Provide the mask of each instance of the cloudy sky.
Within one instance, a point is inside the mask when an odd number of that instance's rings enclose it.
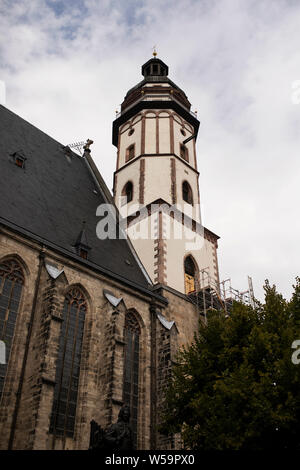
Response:
[[[197,146],[203,223],[220,236],[219,249],[220,278],[232,278],[232,285],[241,290],[247,289],[247,275],[252,275],[256,297],[263,298],[262,284],[267,277],[286,298],[290,296],[294,279],[299,273],[299,249],[300,91],[300,2],[291,0],[158,0],[0,0],[0,80],[6,84],[6,106],[65,145],[92,137],[95,143],[92,148],[93,156],[110,190],[117,152],[111,143],[111,124],[127,90],[141,80],[140,66],[151,57],[153,45],[157,45],[158,57],[169,64],[169,77],[185,90],[201,122]]]

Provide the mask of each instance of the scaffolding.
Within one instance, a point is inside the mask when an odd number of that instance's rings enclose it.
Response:
[[[229,278],[217,283],[214,277],[210,275],[209,267],[200,270],[198,284],[195,290],[187,295],[196,306],[198,311],[204,318],[205,322],[207,322],[207,312],[210,310],[223,311],[225,315],[229,315],[234,301],[238,301],[250,306],[255,307],[255,302],[252,278],[248,275],[248,289],[244,291],[240,291],[232,287],[230,278]]]

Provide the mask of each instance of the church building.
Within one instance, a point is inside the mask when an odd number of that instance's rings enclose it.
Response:
[[[200,321],[204,321],[203,304],[209,298],[218,302],[219,286],[217,251],[218,236],[202,225],[200,210],[199,173],[197,166],[196,144],[199,122],[185,93],[168,76],[168,66],[155,55],[142,66],[143,80],[128,91],[113,124],[112,141],[117,150],[113,195],[109,191],[92,158],[89,139],[81,156],[4,107],[0,106],[0,341],[5,346],[5,360],[0,361],[0,449],[89,449],[90,421],[94,420],[104,429],[114,423],[123,404],[129,404],[134,442],[136,449],[180,449],[180,436],[162,436],[158,431],[165,392],[178,348],[191,341]]]

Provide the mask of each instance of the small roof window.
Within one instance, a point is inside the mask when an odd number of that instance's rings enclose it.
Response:
[[[17,151],[12,154],[11,155],[16,166],[18,166],[20,168],[25,168],[25,164],[26,158],[22,152],[21,151]]]

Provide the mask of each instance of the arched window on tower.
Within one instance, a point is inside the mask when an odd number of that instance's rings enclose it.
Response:
[[[56,374],[56,382],[50,424],[50,432],[55,435],[73,437],[75,425],[76,408],[80,370],[80,366],[83,336],[85,317],[87,309],[87,303],[85,297],[82,292],[78,287],[73,287],[66,295],[63,308],[63,320],[61,328]]]
[[[130,423],[132,428],[134,445],[136,446],[137,438],[138,408],[138,404],[139,396],[138,392],[139,374],[139,356],[140,334],[140,328],[137,319],[133,313],[130,312],[126,314],[125,323],[125,330],[124,334],[125,340],[124,376],[123,391],[123,403],[129,405],[130,409]]]
[[[19,309],[21,296],[24,283],[24,276],[23,271],[19,263],[13,259],[8,259],[0,263],[0,340],[4,342],[5,346],[5,364],[0,363],[0,399],[2,395],[8,360],[11,349],[17,317]]]
[[[185,282],[185,293],[188,294],[195,291],[196,283],[196,267],[194,262],[191,256],[187,256],[189,257],[186,257],[184,262]]]
[[[182,196],[183,200],[189,204],[193,205],[193,197],[192,190],[188,182],[186,181],[184,181],[182,185]]]
[[[132,201],[133,197],[133,185],[131,181],[130,181],[126,183],[122,191],[122,195],[124,199],[123,200],[123,204],[126,204]]]

